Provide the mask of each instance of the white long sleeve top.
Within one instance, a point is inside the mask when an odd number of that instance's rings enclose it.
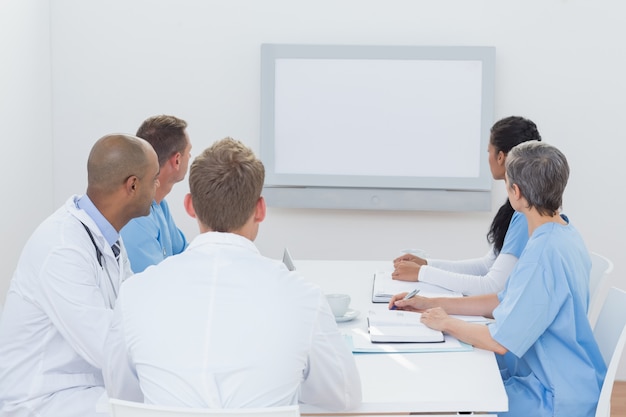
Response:
[[[494,293],[501,291],[528,241],[528,226],[525,216],[519,212],[515,212],[510,222],[501,251],[497,256],[491,248],[485,256],[479,258],[455,261],[436,259],[427,259],[428,264],[421,267],[418,276],[419,281],[435,284],[466,295],[476,295]]]

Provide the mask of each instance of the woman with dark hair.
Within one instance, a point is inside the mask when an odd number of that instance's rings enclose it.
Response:
[[[393,279],[407,281],[419,281],[435,284],[468,295],[488,294],[502,290],[508,277],[525,246],[528,239],[528,227],[524,216],[514,210],[507,199],[495,215],[486,238],[492,247],[484,257],[480,258],[457,261],[426,259],[410,254],[404,254],[394,260]],[[518,144],[533,140],[540,141],[541,137],[534,122],[523,117],[511,116],[498,121],[492,126],[488,148],[490,169],[494,180],[505,180],[505,163],[508,152]]]

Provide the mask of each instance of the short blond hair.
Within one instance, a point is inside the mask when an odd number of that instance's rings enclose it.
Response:
[[[233,232],[240,229],[248,220],[253,213],[263,187],[265,171],[262,163],[249,148],[237,140],[228,137],[214,143],[200,154],[193,162],[190,168],[189,177],[190,192],[197,219],[211,230],[221,232]]]

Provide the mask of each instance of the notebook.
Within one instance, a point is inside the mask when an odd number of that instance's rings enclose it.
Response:
[[[286,247],[283,253],[283,257],[282,262],[285,264],[289,271],[295,271],[295,269],[296,269],[289,251]]]
[[[395,294],[405,292],[409,292],[416,288],[420,290],[419,296],[430,297],[462,297],[461,293],[449,290],[439,286],[422,282],[413,282],[394,280],[391,277],[391,272],[387,271],[379,271],[374,274],[372,297],[372,302],[377,303],[388,303]]]
[[[412,312],[393,310],[379,310],[375,311],[369,311],[368,318],[368,327],[371,343],[423,343],[444,342],[444,336],[442,332],[428,327],[420,322],[421,314]]]

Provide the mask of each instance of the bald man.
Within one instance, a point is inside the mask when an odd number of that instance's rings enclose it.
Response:
[[[0,416],[96,416],[96,402],[104,391],[101,369],[104,342],[121,282],[131,274],[130,265],[118,232],[130,219],[148,214],[158,185],[159,165],[156,153],[149,143],[137,137],[125,135],[108,135],[95,142],[88,159],[88,187],[85,195],[72,197],[37,228],[25,245],[12,279],[0,325]]]

